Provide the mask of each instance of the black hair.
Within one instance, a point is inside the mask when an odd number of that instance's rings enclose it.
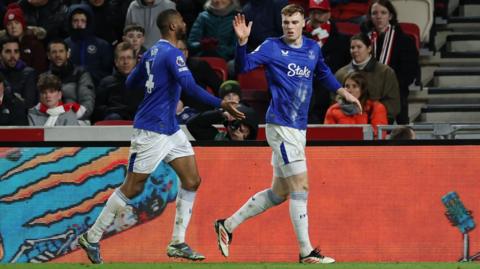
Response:
[[[0,51],[4,50],[3,49],[3,46],[8,43],[17,43],[20,48],[20,43],[18,39],[17,38],[6,35],[7,36],[2,37],[0,40]]]
[[[172,22],[173,18],[177,17],[175,16],[180,16],[180,14],[177,10],[173,9],[168,9],[159,13],[156,20],[157,27],[158,27],[162,35],[163,36],[167,35],[170,25]]]
[[[69,47],[67,43],[62,39],[58,38],[56,38],[52,40],[48,43],[47,48],[47,52],[50,52],[50,46],[53,44],[63,44],[64,47],[66,51],[69,51]]]
[[[368,8],[367,16],[366,25],[368,29],[373,29],[374,27],[373,23],[371,19],[371,11],[374,4],[378,4],[384,7],[389,11],[392,16],[393,17],[389,20],[390,24],[396,26],[398,23],[398,17],[397,12],[394,6],[391,2],[390,0],[372,0]]]

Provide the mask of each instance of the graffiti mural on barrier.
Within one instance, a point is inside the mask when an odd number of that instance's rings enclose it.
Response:
[[[122,183],[126,173],[126,165],[128,161],[128,147],[61,147],[5,148],[0,148],[0,263],[23,262],[44,262],[65,254],[77,248],[77,237],[92,225],[110,194]],[[171,167],[162,162],[148,180],[143,193],[134,198],[124,211],[116,216],[114,223],[108,228],[105,237],[152,219],[160,215],[168,203],[174,201],[177,193],[177,176]]]

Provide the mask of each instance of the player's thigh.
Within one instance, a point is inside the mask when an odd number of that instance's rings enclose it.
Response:
[[[171,166],[176,172],[181,181],[188,180],[195,180],[199,177],[196,162],[194,155],[189,155],[191,156],[185,156],[177,158],[173,160],[169,163]]]
[[[193,149],[188,139],[182,130],[178,130],[175,134],[171,136],[171,142],[174,146],[170,151],[165,158],[165,162],[169,163],[176,172],[182,182],[182,186],[188,189],[195,190],[198,186],[200,182],[200,178],[199,176]]]

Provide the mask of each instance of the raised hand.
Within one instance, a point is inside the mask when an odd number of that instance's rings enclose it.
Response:
[[[221,105],[221,106],[224,110],[230,114],[230,116],[236,119],[245,119],[245,114],[236,109],[236,108],[238,105],[238,103],[234,101],[230,101],[222,100]]]
[[[247,43],[249,35],[250,35],[252,25],[252,21],[249,22],[247,26],[245,18],[246,17],[242,14],[237,14],[234,18],[233,23],[233,27],[240,45],[244,45]]]

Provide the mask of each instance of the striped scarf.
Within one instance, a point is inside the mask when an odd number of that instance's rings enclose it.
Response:
[[[394,44],[395,32],[395,27],[390,25],[384,33],[384,37],[379,57],[378,52],[377,43],[379,35],[376,31],[369,32],[369,36],[371,40],[373,48],[373,53],[379,62],[384,64],[389,65]]]

